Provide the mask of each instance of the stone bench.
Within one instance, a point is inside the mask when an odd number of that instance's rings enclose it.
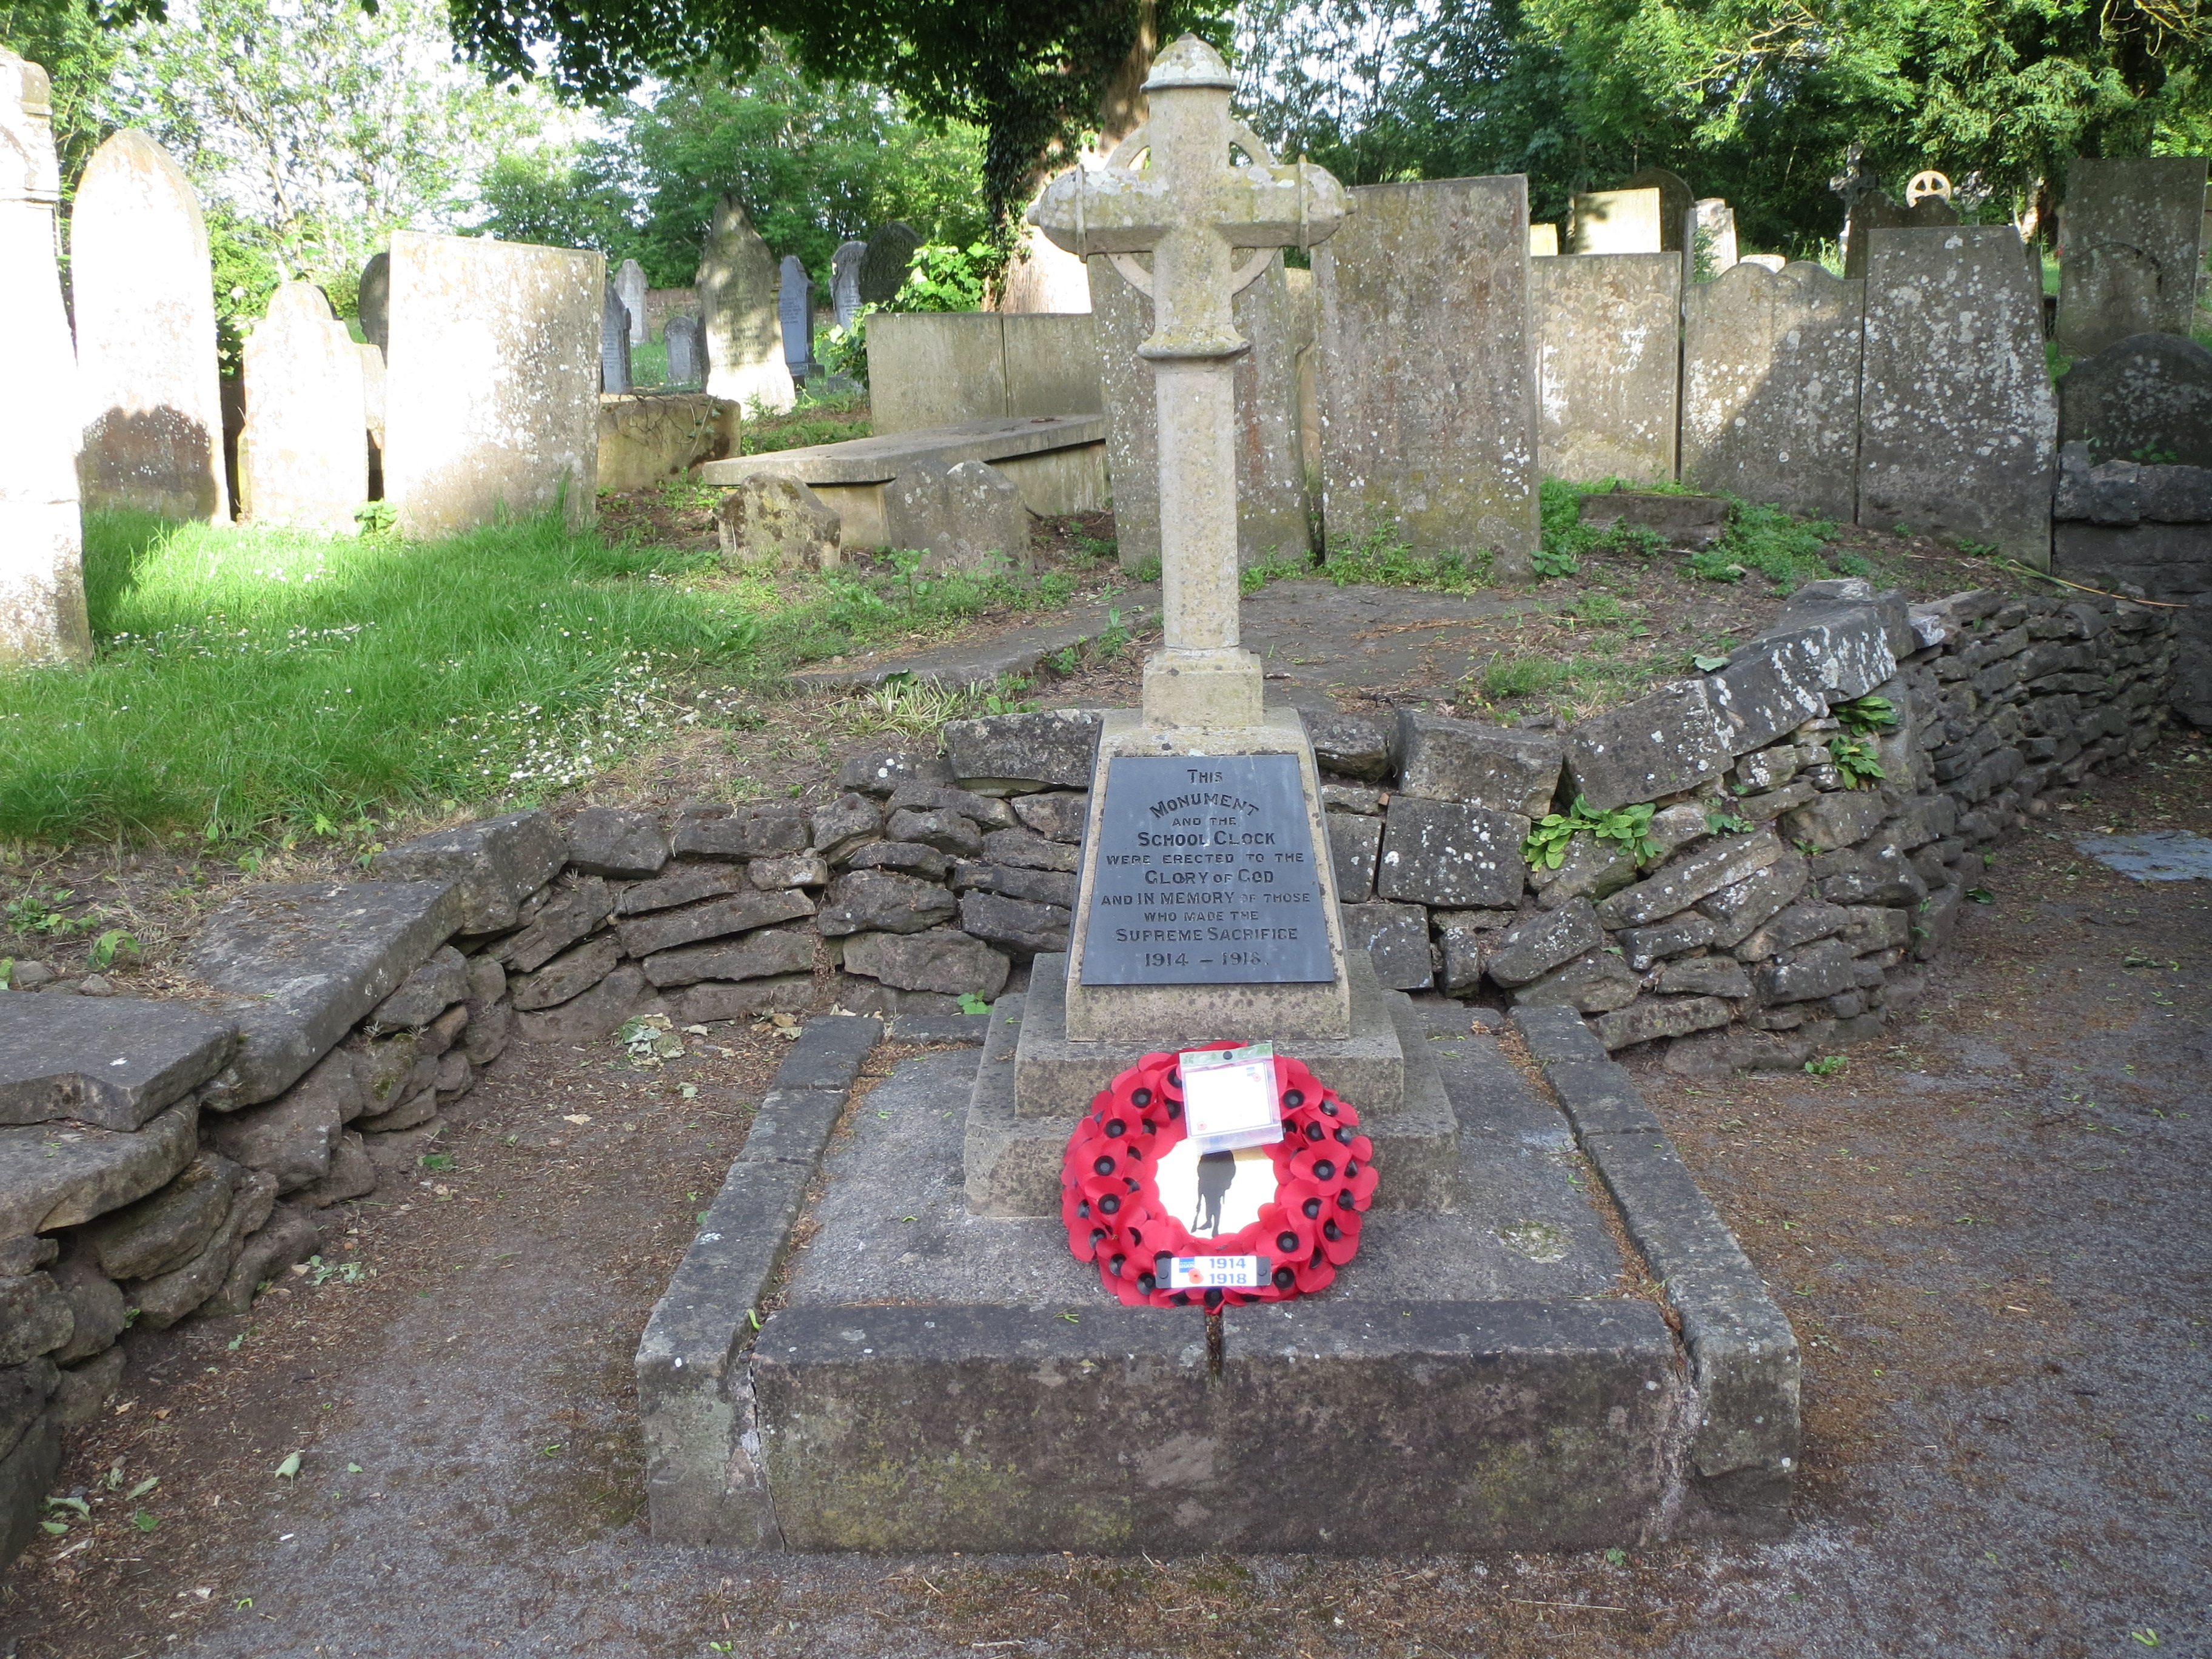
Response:
[[[763,474],[789,477],[810,485],[823,501],[842,515],[843,541],[848,546],[876,547],[889,544],[884,501],[885,487],[902,471],[919,462],[934,460],[949,466],[971,459],[993,464],[1017,485],[1030,512],[1045,517],[1103,509],[1108,504],[1104,415],[997,417],[712,462],[699,469],[704,483],[729,487]]]

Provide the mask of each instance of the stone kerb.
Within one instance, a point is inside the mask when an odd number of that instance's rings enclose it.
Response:
[[[243,364],[246,410],[238,457],[241,516],[256,524],[347,535],[357,530],[354,514],[368,498],[368,441],[362,356],[319,288],[307,283],[287,283],[272,295],[267,313],[246,342]]]
[[[1649,252],[1564,257],[1528,265],[1535,343],[1539,476],[1586,479],[1615,477],[1638,481],[1671,482],[1677,473],[1680,313],[1683,263],[1678,255]]]
[[[1493,552],[1500,577],[1526,579],[1539,542],[1537,396],[1529,360],[1534,343],[1526,181],[1517,176],[1366,186],[1350,192],[1358,209],[1313,256],[1319,319],[1321,447],[1327,532],[1334,540],[1356,540],[1377,525],[1393,526],[1418,555]]]
[[[1849,520],[1856,510],[1862,337],[1865,284],[1836,278],[1817,264],[1796,260],[1776,273],[1755,264],[1735,264],[1716,281],[1692,284],[1685,296],[1680,458],[1682,480],[1699,489],[1726,492],[1802,515]]]
[[[598,254],[497,241],[401,232],[391,248],[390,349],[386,386],[385,480],[404,532],[428,537],[491,521],[501,510],[523,518],[559,508],[572,529],[591,523],[596,513],[600,343],[605,289],[603,259]]]
[[[2043,569],[2050,558],[2050,496],[2056,459],[2057,416],[2044,351],[2039,284],[2027,266],[2018,234],[2007,226],[1874,231],[1867,278],[1857,523],[1887,529],[1905,523],[1916,533],[1972,539]]]
[[[198,198],[179,164],[147,134],[133,130],[115,133],[95,152],[79,184],[70,219],[70,273],[80,404],[85,422],[79,453],[80,484],[87,509],[132,508],[173,518],[220,520],[228,517],[209,246]]]

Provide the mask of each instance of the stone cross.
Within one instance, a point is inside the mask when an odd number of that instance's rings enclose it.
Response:
[[[1268,268],[1278,247],[1309,247],[1332,234],[1348,210],[1344,191],[1328,172],[1305,162],[1278,165],[1262,143],[1229,114],[1232,78],[1219,57],[1196,36],[1185,35],[1161,53],[1143,88],[1151,99],[1151,120],[1117,147],[1103,171],[1073,170],[1052,182],[1029,215],[1056,245],[1080,257],[1102,253],[1154,304],[1154,332],[1138,349],[1152,364],[1158,420],[1165,648],[1146,662],[1143,719],[1151,728],[1248,728],[1261,723],[1262,678],[1259,659],[1239,647],[1239,574],[1236,495],[1234,360],[1249,348],[1231,319],[1233,297]],[[1152,253],[1149,272],[1134,257]],[[1131,165],[1149,151],[1149,166]]]

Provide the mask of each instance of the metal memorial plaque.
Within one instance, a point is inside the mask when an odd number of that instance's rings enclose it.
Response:
[[[1334,979],[1322,893],[1297,758],[1282,754],[1189,757],[1115,757],[1109,762],[1079,979],[1085,986],[1317,982]]]

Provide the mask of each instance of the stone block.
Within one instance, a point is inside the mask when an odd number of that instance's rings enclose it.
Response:
[[[536,911],[524,928],[493,946],[495,958],[520,973],[534,972],[593,933],[613,913],[617,895],[601,878],[588,877],[567,891],[553,893]]]
[[[1655,962],[1712,943],[1716,927],[1711,918],[1693,911],[1684,911],[1653,926],[1620,928],[1614,936],[1630,968],[1640,972],[1647,970]]]
[[[842,563],[842,519],[808,483],[775,472],[753,472],[725,491],[714,513],[721,562],[731,569],[791,572],[837,568]]]
[[[772,1082],[774,1090],[846,1091],[852,1087],[884,1031],[880,1023],[872,1019],[827,1016],[809,1021],[798,1038],[786,1052]]]
[[[0,1277],[0,1367],[19,1366],[61,1347],[71,1336],[75,1319],[69,1303],[46,1273],[35,1273],[25,1275]]]
[[[134,1129],[220,1072],[234,1049],[233,1027],[182,1003],[127,998],[39,997],[0,993],[0,1124],[32,1124],[65,1118],[109,1129]]]
[[[1583,480],[1616,477],[1633,481],[1670,482],[1677,476],[1679,353],[1672,345],[1679,337],[1683,261],[1679,253],[1624,252],[1532,261],[1529,277],[1537,335],[1538,459],[1543,476]]]
[[[1716,706],[1708,680],[1684,681],[1632,702],[1577,722],[1567,733],[1565,767],[1570,785],[1595,811],[1655,799],[1671,793],[1691,789],[1723,773],[1734,752],[1731,731]]]
[[[1371,960],[1377,980],[1387,988],[1403,990],[1424,989],[1431,984],[1434,971],[1429,940],[1427,913],[1420,904],[1375,902],[1339,906],[1346,951],[1364,951]]]
[[[794,806],[766,806],[726,816],[688,817],[682,822],[673,840],[673,849],[678,859],[743,859],[809,850],[813,829],[805,810]]]
[[[623,954],[639,958],[816,914],[816,903],[803,892],[747,890],[684,908],[658,912],[644,919],[618,922],[614,932]]]
[[[193,1258],[179,1267],[153,1277],[132,1282],[125,1287],[127,1300],[140,1310],[139,1325],[150,1329],[164,1329],[197,1309],[222,1287],[242,1250],[244,1239],[269,1218],[277,1191],[276,1176],[258,1170],[246,1175],[240,1183],[221,1226]]]
[[[209,1146],[250,1170],[270,1171],[286,1192],[310,1184],[327,1173],[331,1155],[345,1124],[338,1105],[324,1091],[294,1090],[277,1100],[226,1115],[210,1115],[203,1119],[202,1132]]]
[[[1849,521],[1856,507],[1859,370],[1865,287],[1863,280],[1840,280],[1814,262],[1799,260],[1774,271],[1747,263],[1734,265],[1712,282],[1692,283],[1685,292],[1680,475],[1695,486],[1778,506],[1797,515]]]
[[[568,840],[547,812],[532,811],[503,815],[437,831],[377,854],[371,862],[371,872],[384,880],[413,882],[447,881],[458,884],[460,901],[459,931],[469,933],[498,932],[515,926],[520,902],[557,874],[568,858]]]
[[[1380,816],[1385,809],[1389,792],[1357,785],[1324,782],[1320,789],[1324,811],[1364,816]]]
[[[873,801],[858,792],[849,792],[834,801],[815,809],[810,817],[813,850],[832,861],[848,859],[857,851],[873,842],[881,831],[883,815]]]
[[[1577,898],[1552,911],[1539,915],[1504,932],[1488,957],[1487,973],[1498,984],[1510,988],[1525,985],[1583,953],[1599,950],[1604,942],[1603,932],[1588,900]]]
[[[982,838],[982,854],[989,862],[1023,868],[1071,873],[1079,868],[1081,854],[1079,848],[1046,839],[1024,830],[1004,830],[987,832]]]
[[[66,1342],[49,1353],[54,1364],[70,1365],[112,1346],[131,1322],[121,1289],[100,1267],[94,1253],[80,1243],[51,1268],[49,1276],[70,1306],[73,1327]]]
[[[878,980],[894,988],[956,996],[966,993],[993,1000],[1004,987],[1009,970],[1007,957],[964,933],[934,930],[910,934],[866,933],[850,936],[845,946],[843,965],[847,971]]]
[[[896,789],[885,805],[885,810],[895,816],[901,809],[949,813],[966,819],[981,830],[1015,828],[1018,821],[1012,806],[1006,800],[956,787],[908,784]]]
[[[1042,951],[1065,951],[1073,915],[1067,908],[1026,901],[992,893],[971,890],[959,898],[959,924],[963,932],[1005,948],[1018,960]]]
[[[1382,780],[1389,777],[1393,764],[1393,730],[1382,721],[1362,714],[1302,709],[1299,717],[1314,750],[1317,767],[1322,772],[1364,780]]]
[[[653,813],[595,805],[579,811],[568,824],[569,866],[581,874],[619,880],[647,880],[658,875],[672,854],[668,842]]]
[[[956,894],[974,891],[998,894],[1036,903],[1073,908],[1078,889],[1077,877],[1072,873],[969,863],[954,871],[951,885]]]
[[[811,972],[765,977],[741,981],[703,981],[678,992],[671,1000],[672,1014],[678,1025],[750,1019],[775,1012],[801,1013],[815,1003],[815,982]]]
[[[1382,818],[1343,813],[1325,813],[1335,887],[1340,902],[1361,903],[1374,896],[1376,866],[1384,826]]]
[[[290,1205],[277,1205],[267,1222],[244,1240],[240,1251],[220,1287],[198,1307],[199,1316],[211,1318],[240,1316],[249,1311],[262,1286],[321,1250],[321,1233],[311,1211]]]
[[[2172,454],[2179,465],[2192,468],[2212,467],[2212,352],[2181,331],[2139,332],[2078,359],[2057,382],[2061,444],[2085,443],[2084,460],[2108,460],[2148,452]]]
[[[1530,827],[1527,817],[1471,805],[1397,795],[1390,802],[1376,875],[1376,890],[1382,898],[1439,906],[1492,908],[1516,903],[1524,889],[1527,872],[1521,849]]]
[[[678,987],[706,980],[740,981],[811,970],[817,943],[813,933],[799,929],[764,928],[736,939],[664,951],[645,958],[641,965],[646,978],[657,988]]]
[[[368,1033],[426,1025],[469,994],[469,978],[466,959],[451,945],[442,946],[413,970],[395,991],[375,1008],[363,1024]]]
[[[1809,877],[1806,859],[1794,851],[1785,853],[1774,862],[1700,900],[1697,908],[1714,924],[1710,943],[1723,949],[1731,947],[1778,913],[1805,890]]]
[[[1848,924],[1850,911],[1814,897],[1795,902],[1735,944],[1731,953],[1742,962],[1758,962],[1839,933]]]
[[[206,1153],[198,1158],[161,1190],[94,1221],[82,1234],[84,1246],[104,1275],[116,1280],[151,1277],[172,1269],[198,1254],[228,1215],[233,1194],[245,1174],[241,1168],[220,1154]]]
[[[40,1358],[0,1368],[0,1460],[14,1450],[27,1433],[45,1414],[47,1404],[58,1386],[58,1374],[54,1361]]]
[[[331,1153],[329,1171],[322,1178],[287,1195],[294,1204],[318,1209],[374,1192],[379,1180],[376,1167],[368,1158],[362,1134],[349,1130],[342,1133]]]
[[[425,538],[490,522],[503,511],[520,520],[559,509],[573,530],[595,517],[599,436],[599,338],[604,307],[604,259],[596,253],[492,240],[401,232],[392,241],[389,366],[386,380],[385,483],[405,534]]]
[[[886,797],[902,783],[915,782],[948,786],[955,781],[951,764],[942,757],[898,751],[874,751],[850,757],[840,764],[837,781],[839,789]]]
[[[767,891],[824,886],[830,878],[828,860],[817,852],[777,855],[754,860],[747,866],[747,877],[755,888]]]
[[[1619,1008],[1633,1000],[1642,987],[1639,980],[1618,957],[1602,951],[1593,951],[1514,990],[1515,1007],[1554,1005],[1568,1006],[1585,1014],[1595,1014]]]
[[[1785,848],[1769,830],[1747,836],[1719,838],[1670,862],[1650,878],[1613,894],[1595,906],[1599,919],[1607,927],[1642,927],[1668,917],[1783,859]]]
[[[886,869],[859,869],[843,874],[825,891],[816,922],[817,930],[827,937],[839,937],[865,931],[918,933],[947,921],[956,912],[957,901],[945,887]]]
[[[1752,994],[1751,981],[1741,964],[1732,957],[1707,956],[1680,958],[1669,961],[1662,968],[1656,989],[1663,995],[1691,995],[1744,1000]]]
[[[951,860],[935,848],[915,842],[874,842],[853,853],[848,862],[851,870],[884,870],[915,878],[927,882],[943,882],[951,866]]]
[[[1079,845],[1085,834],[1089,805],[1088,792],[1054,792],[1014,797],[1011,804],[1021,825],[1046,839]]]
[[[613,914],[624,916],[647,914],[744,890],[751,885],[743,868],[720,862],[678,866],[671,873],[659,878],[613,890]]]
[[[1435,955],[1442,957],[1437,988],[1449,996],[1462,996],[1475,991],[1482,976],[1489,952],[1495,949],[1504,927],[1514,919],[1511,911],[1441,910],[1431,913],[1436,941]]]
[[[947,722],[943,736],[954,777],[962,784],[1020,785],[1032,790],[1049,786],[1089,788],[1102,717],[1097,710],[1054,710]]]
[[[364,1150],[383,1180],[395,1176],[413,1180],[422,1167],[422,1159],[432,1152],[447,1127],[446,1120],[435,1116],[417,1127],[401,1132],[363,1137]]]
[[[1858,522],[1886,528],[1905,522],[1918,534],[1972,539],[2041,568],[2049,564],[2051,492],[2057,451],[2057,414],[2045,357],[2040,283],[2024,258],[2016,230],[2002,226],[1878,230],[1870,233],[1862,392]]]
[[[1578,523],[1600,532],[1623,527],[1655,536],[1665,548],[1691,553],[1710,547],[1725,535],[1730,520],[1728,501],[1717,495],[1632,491],[1616,483],[1613,490],[1587,495],[1582,498]]]
[[[1852,951],[1840,940],[1830,937],[1796,949],[1780,952],[1755,969],[1755,987],[1761,1003],[1769,1006],[1824,998],[1852,989],[1856,983]]]
[[[1565,752],[1559,740],[1547,733],[1483,726],[1407,709],[1399,713],[1399,793],[1418,797],[1475,805],[1498,813],[1534,818],[1551,811]]]
[[[1664,1037],[1673,1037],[1728,1024],[1732,1016],[1729,1004],[1717,999],[1693,997],[1645,998],[1597,1017],[1592,1023],[1593,1030],[1608,1052]]]
[[[600,934],[556,957],[538,972],[519,976],[512,985],[512,1005],[518,1012],[530,1012],[551,1008],[575,998],[605,979],[623,959],[624,952],[612,934]]]
[[[1573,836],[1557,868],[1540,865],[1529,867],[1527,878],[1538,892],[1540,905],[1553,908],[1577,898],[1599,899],[1609,895],[1635,881],[1638,867],[1635,856],[1618,842],[1584,833]]]
[[[1894,846],[1872,845],[1856,851],[1832,855],[1837,863],[1819,878],[1820,896],[1835,904],[1912,905],[1927,896],[1927,882],[1911,865],[1908,856]]]
[[[198,1104],[189,1098],[155,1115],[133,1133],[70,1126],[50,1129],[40,1127],[0,1129],[0,1239],[10,1239],[82,1223],[160,1188],[189,1163],[198,1149]]]
[[[983,851],[983,838],[974,824],[956,812],[908,809],[892,811],[884,829],[890,840],[931,846],[954,857],[974,859]]]
[[[651,994],[645,973],[637,964],[624,963],[586,993],[547,1011],[518,1013],[514,1020],[514,1039],[526,1044],[550,1043],[579,1046],[613,1034],[630,1016],[648,1006]]]
[[[1847,908],[1848,921],[1840,935],[1843,942],[1854,954],[1861,956],[1909,945],[1911,939],[1911,910],[1891,907],[1860,906]]]

